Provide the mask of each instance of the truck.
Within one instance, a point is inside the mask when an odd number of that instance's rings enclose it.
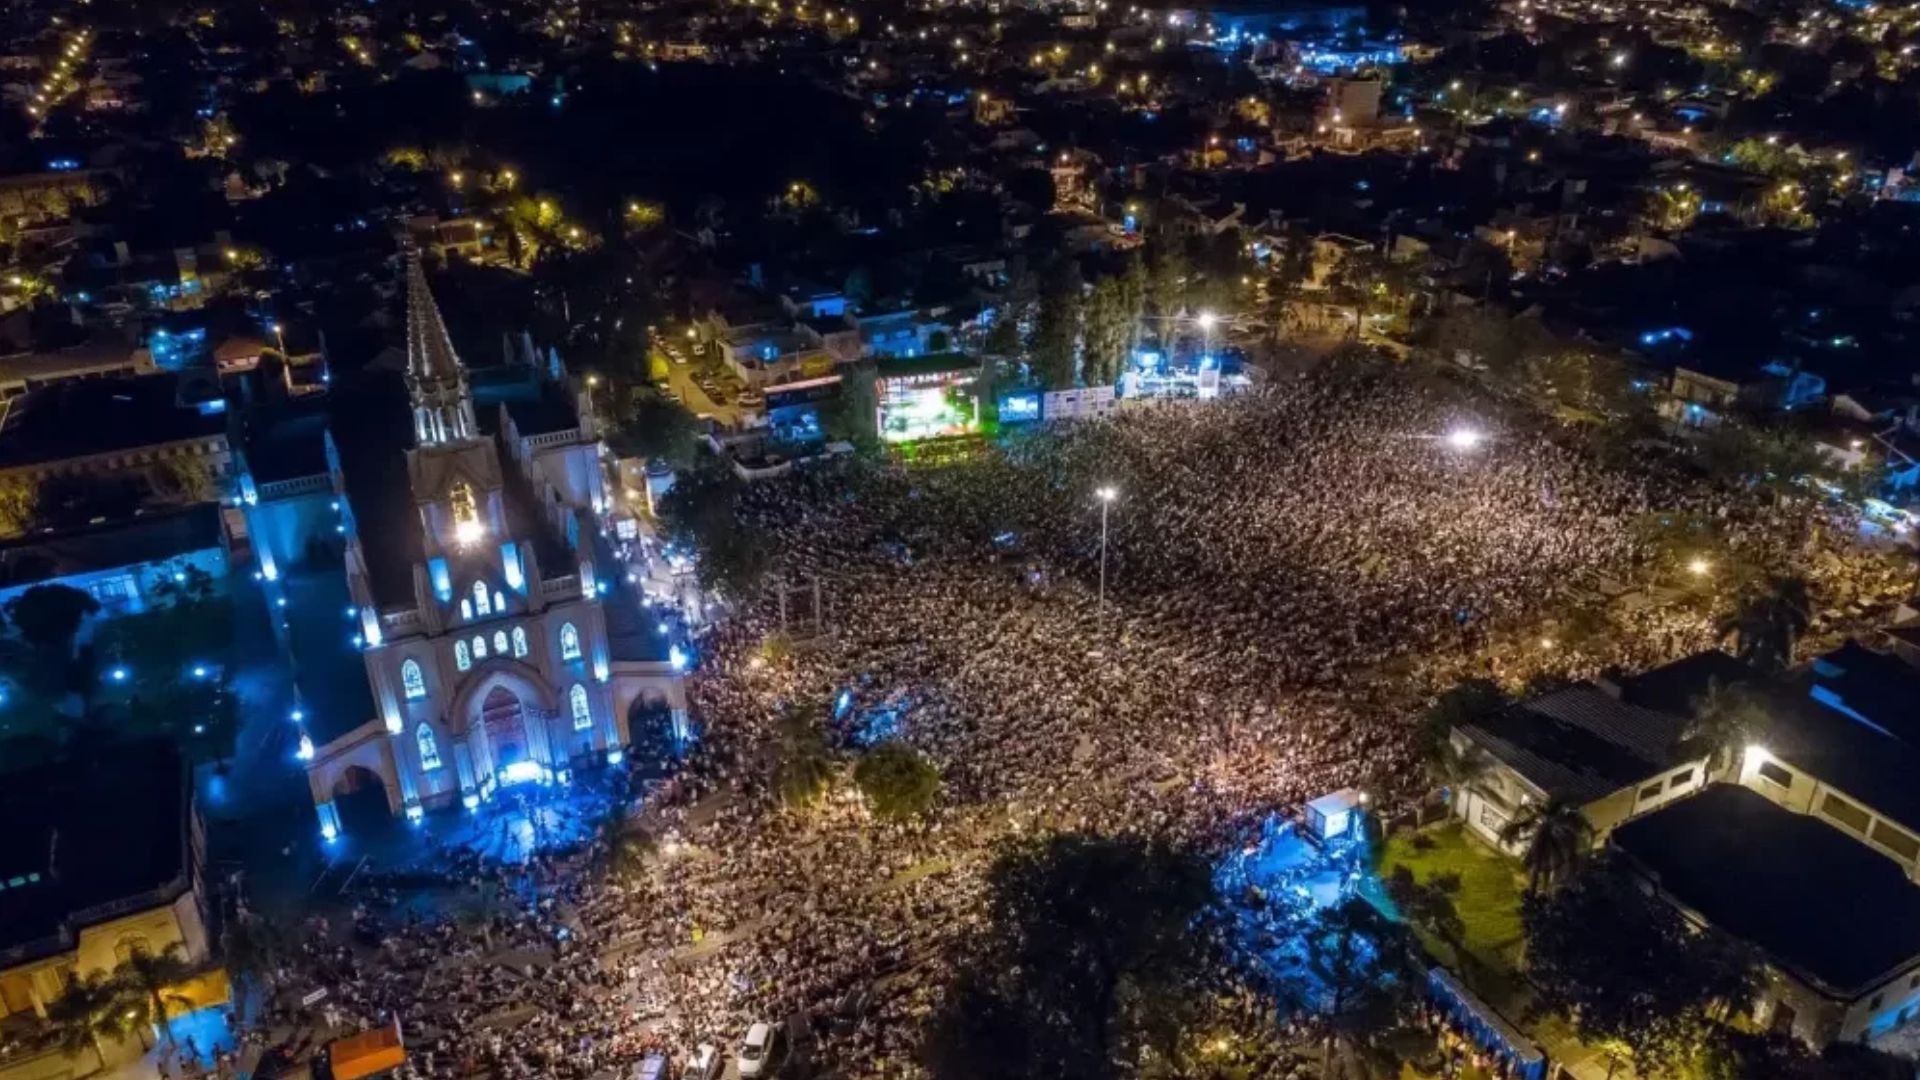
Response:
[[[320,1061],[316,1063],[316,1076],[324,1080],[358,1080],[379,1075],[405,1064],[406,1054],[397,1017],[391,1024],[332,1041],[322,1052]]]

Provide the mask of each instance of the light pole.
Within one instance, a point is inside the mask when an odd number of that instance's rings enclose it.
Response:
[[[1095,493],[1101,504],[1101,537],[1098,603],[1097,611],[1100,617],[1104,618],[1104,598],[1106,586],[1107,548],[1109,512],[1113,502],[1117,497],[1117,491],[1112,485],[1105,485],[1096,489]]]
[[[276,335],[279,351],[281,355],[283,363],[288,359],[287,355],[287,351],[284,340],[283,325],[278,322],[274,322],[271,326],[272,331]]]
[[[1201,311],[1197,316],[1196,321],[1203,333],[1203,358],[1211,353],[1211,336],[1213,328],[1217,321],[1217,315],[1210,311]]]

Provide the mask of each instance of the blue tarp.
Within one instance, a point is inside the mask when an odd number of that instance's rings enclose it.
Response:
[[[1546,1073],[1546,1058],[1539,1048],[1515,1029],[1494,1010],[1461,984],[1452,974],[1441,967],[1435,966],[1428,971],[1429,994],[1479,1046],[1505,1059],[1513,1076],[1525,1080],[1544,1080]]]

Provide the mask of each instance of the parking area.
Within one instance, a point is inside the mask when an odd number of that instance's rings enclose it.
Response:
[[[739,428],[751,417],[757,415],[764,404],[764,398],[749,389],[719,363],[691,354],[681,346],[670,342],[661,348],[667,359],[667,385],[672,395],[695,414],[710,417],[723,428]]]

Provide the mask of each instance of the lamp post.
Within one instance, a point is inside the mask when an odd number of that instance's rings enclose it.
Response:
[[[1096,489],[1095,494],[1101,504],[1101,536],[1098,605],[1097,610],[1100,618],[1104,619],[1104,597],[1106,588],[1108,527],[1110,506],[1117,497],[1117,491],[1112,485],[1105,485]]]
[[[1203,333],[1203,357],[1211,354],[1211,336],[1213,328],[1217,321],[1217,315],[1210,311],[1202,311],[1196,316],[1196,321]]]
[[[284,340],[283,326],[280,322],[275,322],[270,326],[275,335],[282,361],[285,362],[288,358],[287,351]]]

